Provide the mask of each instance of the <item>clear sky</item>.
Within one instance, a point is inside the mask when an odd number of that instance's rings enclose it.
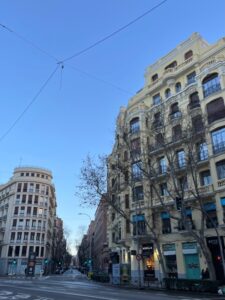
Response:
[[[14,167],[20,165],[32,165],[52,169],[57,196],[58,205],[57,212],[71,232],[71,240],[75,239],[79,225],[87,225],[89,221],[87,216],[78,215],[79,211],[94,215],[94,210],[80,207],[80,202],[74,194],[82,159],[89,153],[94,154],[110,153],[113,145],[115,122],[120,106],[126,105],[130,97],[144,85],[144,72],[147,66],[170,51],[194,32],[199,32],[210,44],[225,36],[225,0],[168,0],[167,2],[147,16],[115,36],[80,56],[68,61],[62,72],[58,71],[42,93],[13,129],[0,143],[1,148],[0,163],[0,182],[4,183],[11,177]],[[36,1],[23,0],[0,0],[0,22],[61,60],[79,51],[114,31],[159,3],[161,0],[43,0]],[[10,32],[0,27],[0,52],[1,56],[0,85],[1,112],[0,137],[5,133],[31,100],[56,66],[56,61],[26,43]]]

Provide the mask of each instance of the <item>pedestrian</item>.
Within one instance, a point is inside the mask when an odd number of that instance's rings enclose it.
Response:
[[[206,270],[202,269],[201,274],[201,279],[204,280],[205,278],[205,271]]]
[[[25,276],[27,276],[27,266],[24,271],[25,272]]]
[[[209,272],[208,268],[206,268],[205,272],[204,276],[205,274],[205,279],[209,279],[210,275],[209,277]]]

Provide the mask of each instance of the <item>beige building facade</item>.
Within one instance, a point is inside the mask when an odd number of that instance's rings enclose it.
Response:
[[[109,207],[108,214],[108,227],[109,247],[112,254],[119,258],[120,263],[130,265],[132,282],[137,283],[141,273],[141,280],[162,279],[163,273],[159,260],[159,252],[152,235],[156,234],[160,248],[169,277],[196,279],[202,278],[201,270],[207,268],[207,261],[198,241],[194,237],[194,232],[199,233],[201,226],[201,218],[204,210],[204,242],[211,256],[217,279],[223,277],[222,259],[220,250],[224,251],[225,221],[225,96],[225,37],[210,46],[198,33],[195,33],[169,53],[147,68],[145,75],[145,85],[135,96],[131,98],[126,108],[121,108],[117,121],[116,139],[112,153],[109,157],[108,170],[108,183],[113,199],[126,214],[127,218],[122,217],[115,209]],[[190,167],[190,153],[194,153],[196,157],[193,169]],[[182,197],[175,194],[174,186],[183,191]],[[185,208],[183,220],[179,224],[181,213],[181,207]],[[169,160],[168,152],[173,153],[172,164]],[[196,179],[193,175],[192,169],[196,171]],[[194,139],[190,138],[192,130]],[[143,174],[146,169],[151,170]],[[194,195],[197,188],[198,194]],[[174,176],[170,175],[174,170]]]
[[[25,274],[29,255],[30,252],[36,253],[36,262],[35,273],[40,274],[41,269],[50,269],[50,264],[52,256],[53,238],[54,222],[56,214],[56,200],[55,189],[52,180],[52,174],[49,170],[33,167],[19,167],[14,169],[13,175],[7,183],[0,186],[0,275],[11,274]]]

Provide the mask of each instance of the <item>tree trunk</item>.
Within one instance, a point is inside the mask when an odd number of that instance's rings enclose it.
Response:
[[[210,278],[212,280],[216,280],[216,275],[214,266],[212,261],[212,257],[209,248],[208,250],[208,246],[203,242],[205,241],[203,241],[199,242],[199,243],[201,247],[201,249],[206,260],[207,266],[209,270]]]

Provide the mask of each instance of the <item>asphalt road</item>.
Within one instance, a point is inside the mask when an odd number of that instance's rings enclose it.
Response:
[[[108,285],[109,284],[101,284],[90,281],[76,270],[69,270],[62,275],[58,275],[40,278],[32,279],[18,278],[16,279],[0,278],[0,300],[17,300],[21,299],[36,300],[65,300],[69,299],[78,300],[150,300],[174,300],[175,297],[178,300],[208,300],[221,299],[217,296],[200,294],[191,294],[187,293],[183,294],[179,293],[172,293],[164,291],[139,290],[120,288]]]

